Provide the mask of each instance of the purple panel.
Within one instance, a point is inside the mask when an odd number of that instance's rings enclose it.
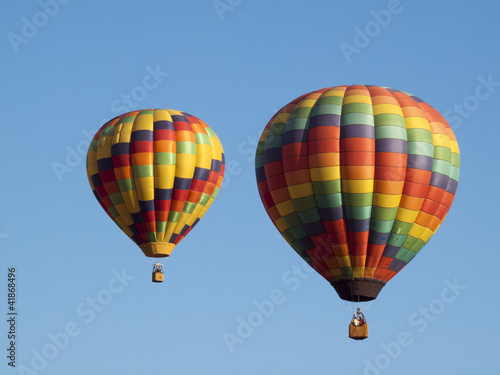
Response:
[[[308,133],[308,129],[293,129],[295,130],[290,130],[285,132],[282,137],[282,143],[283,145],[293,143],[302,143],[307,142],[308,136],[307,138]]]
[[[159,121],[154,121],[153,125],[153,129],[156,130],[157,130],[163,129],[175,131],[173,123],[171,121],[161,120],[157,120]]]
[[[387,138],[381,138],[375,140],[375,146],[376,152],[393,152],[397,153],[406,154],[407,152],[407,141],[401,139]]]
[[[372,231],[371,230],[369,234],[369,238],[368,242],[375,245],[382,245],[386,244],[390,233],[381,233]]]
[[[148,212],[153,211],[155,210],[154,201],[155,200],[144,201],[140,201],[139,199],[139,204],[142,212]]]
[[[158,200],[170,200],[172,196],[172,189],[165,189],[155,188],[155,199]]]
[[[341,116],[336,114],[322,114],[311,117],[309,123],[309,128],[311,128],[321,126],[340,126],[340,122]]]
[[[399,250],[400,248],[401,247],[397,247],[387,244],[382,255],[385,257],[390,258],[394,258]]]
[[[317,221],[317,222],[307,224],[303,224],[304,227],[306,231],[309,236],[316,236],[325,233],[325,230],[321,221]]]
[[[264,163],[266,164],[271,162],[278,161],[282,160],[282,152],[281,148],[268,148],[270,149],[265,149],[264,154]]]
[[[433,159],[434,158],[422,155],[410,154],[408,155],[407,164],[407,168],[421,169],[422,170],[432,171]]]
[[[441,189],[446,190],[448,186],[448,183],[450,179],[449,177],[440,173],[432,172],[431,177],[429,184],[430,185],[441,188]]]
[[[352,219],[346,218],[346,227],[347,231],[354,232],[364,232],[369,231],[370,223],[370,219],[360,219],[362,220],[356,219]]]
[[[344,218],[344,216],[343,211],[341,206],[337,207],[327,208],[318,208],[319,213],[322,220],[327,221],[334,221],[339,220]]]
[[[130,154],[130,143],[117,143],[113,145],[112,145],[111,149],[112,153],[112,156],[123,155]]]
[[[366,138],[375,139],[375,127],[370,125],[356,124],[347,125],[341,126],[340,135],[340,139],[351,138]]]
[[[153,131],[149,130],[136,130],[131,133],[131,142],[140,141],[153,141]]]
[[[192,180],[188,178],[185,178],[175,177],[174,182],[174,189],[187,190],[189,190],[191,185],[191,182]]]

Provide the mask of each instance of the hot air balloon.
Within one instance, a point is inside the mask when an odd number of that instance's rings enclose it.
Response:
[[[375,299],[385,284],[407,265],[436,232],[451,207],[458,184],[460,161],[458,144],[452,130],[444,118],[431,106],[415,96],[395,89],[376,86],[351,85],[325,88],[303,95],[286,105],[273,116],[263,131],[256,153],[256,173],[259,193],[267,213],[282,236],[300,256],[333,286],[341,299],[354,302],[369,301]]]
[[[138,245],[147,257],[158,258],[169,256],[174,248],[191,230],[208,210],[219,191],[224,176],[224,153],[220,142],[213,130],[201,120],[185,112],[166,109],[148,109],[129,112],[116,117],[102,126],[94,137],[89,147],[87,157],[87,173],[90,184],[96,198],[106,212],[124,233]],[[163,271],[162,266],[158,261],[153,268],[153,281],[159,282],[163,281]]]

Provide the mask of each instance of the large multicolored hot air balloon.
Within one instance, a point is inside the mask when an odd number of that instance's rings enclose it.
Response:
[[[375,86],[352,85],[325,88],[301,96],[285,106],[273,116],[263,131],[256,153],[256,170],[259,193],[266,210],[276,227],[296,252],[330,283],[342,299],[355,302],[374,300],[383,286],[411,261],[438,229],[451,207],[457,187],[460,163],[459,150],[454,134],[445,119],[432,107],[413,95],[394,89]]]
[[[201,120],[187,113],[168,109],[149,109],[129,112],[121,115],[104,124],[96,134],[89,147],[87,158],[87,170],[89,182],[98,201],[112,219],[142,250],[147,257],[166,257],[199,221],[209,208],[219,191],[224,173],[224,153],[220,142],[215,133]]]

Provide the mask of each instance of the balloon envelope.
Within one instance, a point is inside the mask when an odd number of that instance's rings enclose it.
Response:
[[[443,221],[452,204],[458,183],[460,160],[458,147],[454,134],[445,119],[432,107],[413,95],[394,89],[375,86],[352,85],[325,88],[301,96],[285,106],[273,116],[263,131],[256,153],[256,173],[259,192],[266,211],[278,230],[298,254],[333,285],[341,298],[350,301],[366,301],[374,299],[385,284],[407,265],[429,240]]]
[[[220,188],[224,172],[224,153],[220,142],[215,133],[201,120],[187,113],[168,109],[148,109],[125,113],[104,124],[93,138],[88,151],[87,160],[87,172],[89,181],[96,198],[107,213],[114,221],[143,251],[147,257],[164,257],[169,255],[173,249],[199,221],[211,205]]]

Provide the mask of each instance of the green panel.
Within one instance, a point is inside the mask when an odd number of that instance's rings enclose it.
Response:
[[[312,186],[313,186],[313,190],[316,195],[329,195],[339,193],[342,191],[341,186],[341,180],[334,180],[330,181],[315,181],[311,182]]]
[[[108,210],[111,214],[113,217],[114,218],[118,218],[116,217],[120,216],[118,211],[117,210],[114,206],[110,207],[109,206]]]
[[[209,134],[199,133],[195,133],[195,139],[197,144],[202,144],[211,145],[210,138],[208,135]]]
[[[421,155],[431,157],[433,157],[434,146],[430,143],[417,141],[408,141],[407,144],[407,151],[409,155],[413,154],[414,155]]]
[[[405,140],[407,139],[406,130],[406,129],[401,127],[395,126],[381,126],[377,124],[377,126],[375,126],[375,138],[378,139],[388,138],[393,139],[400,139]]]
[[[374,120],[376,125],[376,127],[381,126],[396,126],[404,128],[406,134],[406,125],[403,117],[399,115],[395,114],[384,113],[382,114],[378,114],[374,116]]]
[[[286,229],[282,234],[287,240],[290,244],[297,240],[296,239],[292,232],[288,229]]]
[[[398,220],[395,220],[394,223],[394,227],[392,231],[393,232],[396,234],[407,234],[410,230],[413,225],[413,223],[409,223]]]
[[[346,206],[344,207],[345,211],[345,215],[347,218],[361,220],[365,219],[369,219],[371,216],[371,206],[355,207],[350,206]]]
[[[110,194],[109,195],[109,196],[112,202],[115,206],[124,202],[122,197],[121,192],[116,192],[118,193]]]
[[[429,130],[425,129],[417,128],[410,128],[412,129],[407,129],[407,137],[408,141],[426,142],[427,143],[433,144],[432,134]]]
[[[295,237],[297,239],[301,239],[308,236],[307,232],[306,232],[304,227],[301,223],[300,225],[293,227],[289,228],[291,232]]]
[[[150,177],[154,176],[154,165],[133,165],[132,168],[134,178],[139,178]]]
[[[342,194],[340,193],[335,193],[337,194],[321,195],[315,195],[316,202],[318,207],[323,208],[330,208],[342,206]]]
[[[307,210],[309,211],[298,212],[298,214],[303,224],[309,224],[321,221],[321,217],[319,215],[317,208],[313,208],[315,209]]]
[[[186,201],[185,206],[184,204],[183,212],[190,214],[192,213],[197,204],[192,202]]]
[[[198,203],[203,206],[207,206],[206,205],[209,201],[211,197],[211,196],[205,193],[202,193],[202,195],[199,202]]]
[[[164,152],[158,152],[154,154],[154,164],[157,165],[175,165],[176,163],[176,153]]]
[[[402,246],[407,235],[405,234],[400,235],[393,232],[391,232],[388,240],[387,243],[393,246],[398,247]]]
[[[351,206],[355,207],[370,206],[372,205],[373,195],[373,193],[343,193],[344,206]]]
[[[340,114],[342,109],[341,105],[331,104],[319,104],[321,105],[316,104],[313,108],[313,109],[311,113],[311,117],[318,115],[327,114]]]
[[[193,142],[185,142],[181,141],[176,143],[176,150],[177,154],[189,154],[196,155],[196,144]]]
[[[301,221],[297,213],[295,212],[293,212],[282,217],[283,219],[288,228],[291,228],[301,225]]]
[[[416,255],[413,251],[403,248],[401,248],[396,255],[395,258],[403,261],[406,263],[407,263]]]
[[[258,149],[257,153],[258,152],[255,159],[255,169],[261,168],[264,167],[264,156],[263,152],[264,146],[259,144],[258,148],[262,148],[262,152],[261,153]]]
[[[292,112],[291,112],[287,122],[287,125],[290,120],[294,120],[300,118],[308,118],[312,110],[312,108],[310,107],[295,107]]]
[[[373,115],[373,108],[371,104],[359,103],[350,103],[348,104],[344,104],[342,108],[342,115],[346,114],[357,113],[364,113]]]
[[[181,215],[181,213],[180,212],[170,211],[169,214],[168,218],[168,222],[173,223],[177,223]]]
[[[373,115],[364,113],[356,113],[346,114],[342,113],[341,124],[341,126],[351,125],[354,124],[358,124],[373,125],[373,119],[374,119]]]
[[[447,147],[439,146],[435,146],[434,149],[434,153],[433,157],[436,159],[438,159],[451,162],[452,158],[451,154],[452,154],[451,150]]]
[[[165,222],[156,222],[156,229],[157,233],[164,233],[166,229],[167,223]]]
[[[205,130],[209,136],[213,138],[217,138],[216,134],[215,133],[212,129],[208,127],[204,127]]]
[[[320,105],[331,104],[339,106],[342,106],[343,100],[343,96],[321,96],[317,101],[315,107]],[[340,113],[336,111],[334,112],[332,111],[331,113]]]
[[[373,206],[372,209],[372,218],[380,220],[389,221],[393,222],[396,216],[398,209],[398,207],[383,207]]]
[[[268,135],[265,141],[265,150],[268,150],[272,148],[281,148],[282,144],[282,136],[280,133],[279,135],[275,134],[276,135]]]
[[[295,118],[291,119],[289,118],[286,124],[285,132],[286,131],[287,131],[299,129],[305,129],[307,126],[309,119],[307,118]]]
[[[439,159],[434,159],[433,161],[432,172],[440,173],[449,176],[451,168],[451,163],[447,161],[437,160]]]
[[[311,209],[315,209],[316,205],[316,200],[315,202],[314,196],[307,196],[307,197],[292,199],[292,202],[297,212],[298,211],[306,211]]]
[[[391,230],[393,226],[394,221],[392,220],[382,220],[372,219],[370,222],[370,231],[372,231],[380,233],[389,233]]]
[[[133,190],[135,189],[135,185],[133,179],[130,178],[130,179],[117,180],[117,183],[120,190],[122,192]]]

